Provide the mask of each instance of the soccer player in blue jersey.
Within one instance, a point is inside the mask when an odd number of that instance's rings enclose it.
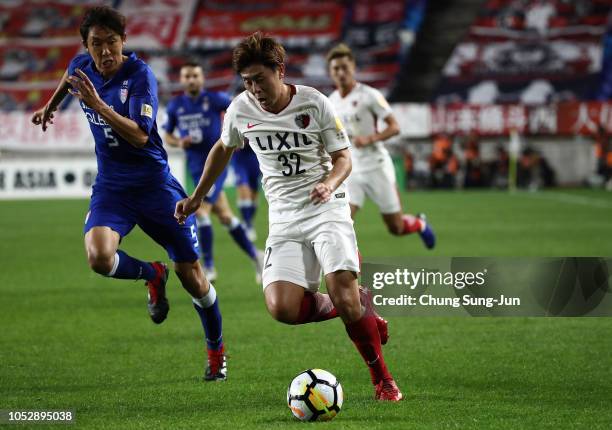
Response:
[[[102,275],[119,279],[144,279],[149,292],[148,309],[151,319],[157,324],[164,321],[169,310],[165,289],[169,270],[164,263],[141,261],[118,249],[121,240],[136,225],[163,247],[174,262],[174,269],[185,289],[190,294],[204,329],[208,350],[208,363],[205,373],[205,380],[226,380],[226,370],[222,330],[222,321],[214,287],[208,283],[199,261],[196,228],[193,218],[178,228],[173,216],[176,202],[185,197],[185,192],[170,172],[166,154],[157,130],[156,117],[158,106],[156,79],[148,66],[133,53],[124,53],[125,33],[125,17],[110,7],[101,6],[87,10],[80,27],[80,33],[87,52],[76,56],[70,63],[54,94],[44,107],[34,113],[32,123],[42,126],[44,132],[53,121],[54,111],[68,93],[77,98],[89,122],[95,142],[98,170],[84,227],[86,253],[91,270]]]
[[[180,82],[185,92],[169,101],[167,109],[168,120],[164,126],[165,132],[164,140],[171,145],[183,148],[186,152],[188,169],[195,185],[199,182],[206,159],[211,149],[221,135],[222,114],[231,102],[229,96],[221,92],[208,91],[204,89],[204,74],[201,66],[190,61],[182,66],[180,72]],[[234,216],[223,189],[227,174],[227,168],[219,177],[196,213],[196,221],[200,237],[200,244],[206,275],[209,280],[214,281],[217,275],[214,265],[213,250],[213,231],[209,214],[213,212],[227,229],[236,243],[254,262],[257,282],[261,283],[261,273],[263,265],[263,253],[258,253],[239,220]],[[178,129],[178,137],[173,134]]]
[[[236,175],[236,184],[238,195],[238,206],[247,229],[247,234],[251,240],[256,240],[256,231],[254,227],[253,222],[257,209],[259,185],[261,181],[261,172],[258,160],[256,155],[249,145],[245,145],[245,147],[235,150],[231,160],[232,166]]]

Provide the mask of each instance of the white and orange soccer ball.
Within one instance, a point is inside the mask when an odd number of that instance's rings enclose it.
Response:
[[[334,418],[339,412],[343,403],[343,392],[342,387],[336,377],[329,372],[321,369],[309,369],[300,373],[293,379],[288,388],[287,395],[287,403],[293,414],[296,418],[302,421],[328,421]]]

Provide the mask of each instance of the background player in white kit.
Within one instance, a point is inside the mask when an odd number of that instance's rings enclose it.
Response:
[[[262,170],[264,192],[269,204],[269,236],[266,243],[266,255],[263,276],[264,294],[268,310],[275,319],[288,324],[299,324],[322,321],[340,316],[348,334],[369,367],[375,390],[375,399],[399,402],[403,396],[387,369],[382,355],[381,338],[386,342],[386,322],[376,315],[368,303],[362,308],[357,277],[359,266],[356,243],[344,181],[352,169],[347,136],[328,99],[314,88],[284,84],[285,49],[275,40],[258,32],[246,38],[233,50],[233,67],[242,77],[246,90],[234,99],[225,116],[221,138],[211,150],[199,183],[191,196],[177,203],[175,216],[180,223],[198,208],[201,200],[228,163],[235,148],[249,144],[255,152]],[[329,295],[318,292],[322,269]]]
[[[400,133],[399,126],[388,103],[378,90],[362,83],[357,82],[355,78],[355,59],[351,50],[346,44],[340,44],[328,52],[327,59],[330,75],[337,89],[331,94],[329,98],[345,126],[352,145],[351,152],[353,169],[347,181],[350,200],[351,214],[352,218],[368,197],[375,202],[390,233],[399,236],[418,232],[426,247],[430,249],[435,246],[435,235],[422,214],[415,216],[403,213],[396,184],[395,171],[390,155],[382,142]],[[386,122],[386,128],[378,132],[377,125],[379,118]]]

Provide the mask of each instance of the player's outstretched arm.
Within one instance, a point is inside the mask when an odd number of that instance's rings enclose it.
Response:
[[[352,169],[352,165],[350,152],[348,148],[347,148],[330,153],[333,167],[328,176],[314,187],[310,194],[311,201],[315,204],[324,203],[330,200],[332,194],[349,175]]]
[[[67,81],[73,87],[67,91],[74,96],[80,99],[92,109],[98,113],[111,128],[130,144],[138,148],[142,148],[148,142],[149,136],[136,122],[117,113],[100,98],[93,84],[84,72],[79,69],[75,69],[75,75],[68,76]]]
[[[203,172],[199,182],[191,196],[176,203],[175,216],[179,224],[184,224],[187,217],[193,213],[199,208],[202,201],[210,189],[226,167],[231,158],[234,148],[230,148],[224,145],[220,138],[211,150],[206,160]]]
[[[31,121],[34,125],[41,125],[44,133],[46,131],[48,124],[53,124],[54,112],[69,92],[68,75],[67,70],[62,77],[54,93],[46,104],[40,109],[34,112]]]

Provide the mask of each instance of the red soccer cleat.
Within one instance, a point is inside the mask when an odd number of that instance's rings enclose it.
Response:
[[[378,383],[375,388],[375,398],[376,400],[397,402],[403,400],[403,395],[400,391],[397,385],[393,379],[386,379],[388,380],[383,380]]]
[[[149,314],[153,322],[157,324],[161,323],[166,319],[169,309],[169,304],[166,297],[165,288],[168,277],[168,269],[165,264],[158,262],[153,262],[152,265],[156,272],[156,277],[152,281],[148,281],[144,284],[148,287],[148,302],[147,306]]]
[[[208,361],[207,366],[205,372],[204,381],[225,381],[227,378],[227,371],[226,358],[223,347],[219,350],[208,350]]]

